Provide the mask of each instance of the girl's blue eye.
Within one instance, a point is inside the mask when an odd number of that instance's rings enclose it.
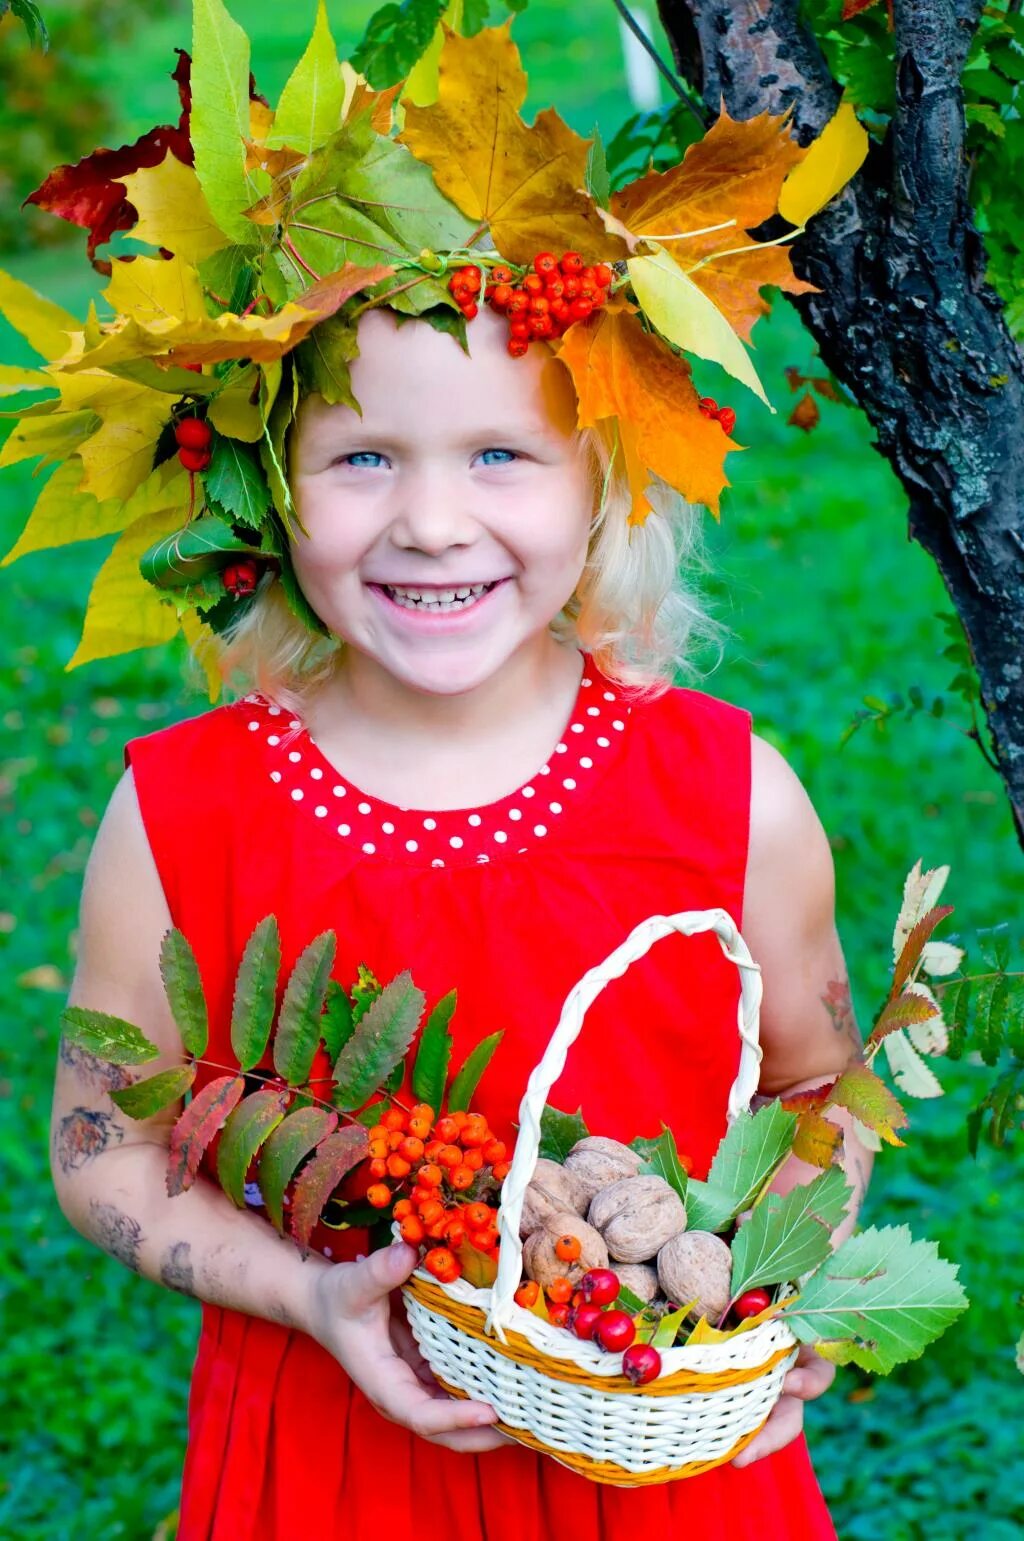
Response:
[[[376,452],[354,452],[343,457],[341,463],[361,467],[380,464],[383,460],[383,456]]]
[[[514,452],[502,449],[489,449],[481,453],[481,457],[485,464],[495,465],[508,464],[516,458]],[[507,458],[496,460],[487,460],[487,456],[502,456]]]

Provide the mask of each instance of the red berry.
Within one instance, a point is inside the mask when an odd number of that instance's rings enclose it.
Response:
[[[611,285],[613,278],[613,273],[611,267],[605,263],[598,263],[594,269],[594,275],[596,284],[601,288],[606,288]]]
[[[573,321],[586,320],[592,312],[593,306],[590,299],[581,296],[572,300],[570,307],[570,316]]]
[[[518,288],[513,290],[506,307],[506,312],[510,317],[525,313],[528,309],[529,303],[529,294],[523,290]]]
[[[615,1352],[623,1351],[633,1343],[636,1333],[636,1328],[632,1318],[623,1310],[612,1310],[603,1314],[595,1329],[594,1336],[602,1348]]]
[[[703,415],[708,416],[716,415],[718,411],[718,406],[714,398],[706,397],[699,398],[699,409]]]
[[[478,305],[474,300],[464,304],[460,307],[466,320],[472,320],[478,315]]]
[[[583,257],[576,251],[567,251],[561,258],[559,266],[563,274],[580,274],[584,266]]]
[[[549,252],[541,252],[536,255],[533,262],[535,272],[546,279],[558,271],[558,261],[554,254]]]
[[[543,293],[538,295],[532,295],[529,302],[529,313],[538,315],[547,314],[550,307],[550,302]]]
[[[544,280],[538,273],[527,273],[522,280],[522,288],[530,295],[539,295],[543,294],[544,288]]]
[[[577,1337],[584,1340],[592,1340],[598,1323],[603,1315],[601,1308],[597,1305],[587,1304],[578,1305],[573,1311],[570,1324]]]
[[[507,344],[507,350],[510,355],[514,357],[523,357],[528,351],[529,343],[527,339],[513,336],[509,340]]]
[[[560,323],[566,323],[571,319],[569,303],[562,297],[551,300],[549,313]]]
[[[549,1318],[552,1324],[561,1327],[568,1326],[571,1309],[568,1303],[563,1304],[549,1304],[547,1308]]]
[[[208,450],[212,440],[212,430],[207,420],[196,417],[187,417],[178,421],[175,427],[175,438],[178,446],[195,450]]]
[[[635,1385],[643,1385],[655,1379],[661,1371],[662,1363],[658,1350],[649,1344],[633,1343],[626,1350],[623,1356],[622,1369],[624,1375]]]
[[[506,284],[511,285],[514,277],[512,270],[507,265],[496,265],[491,270],[491,280],[496,284]]]
[[[481,274],[479,269],[469,265],[461,270],[461,277],[463,282],[474,294],[480,291],[482,284]]]
[[[564,293],[564,281],[558,277],[546,280],[544,291],[545,297],[550,301],[563,297]]]
[[[570,275],[563,280],[563,288],[564,298],[570,301],[578,296],[580,292],[580,282],[578,277]]]
[[[513,295],[512,286],[503,283],[495,285],[490,295],[490,302],[496,309],[503,310],[507,307]]]
[[[610,1304],[619,1296],[620,1283],[617,1275],[611,1269],[593,1269],[584,1274],[579,1283],[579,1289],[587,1303],[599,1306]]]
[[[718,410],[717,417],[719,422],[727,435],[731,434],[735,426],[736,416],[734,409],[727,407],[723,407]]]
[[[509,330],[511,338],[528,339],[531,334],[530,326],[528,320],[524,319],[517,319],[511,322]]]
[[[739,1318],[745,1318],[756,1315],[767,1308],[771,1303],[771,1295],[765,1288],[756,1288],[745,1292],[733,1303],[733,1311]]]
[[[537,338],[547,338],[553,334],[553,324],[549,315],[532,315],[528,318],[529,336]]]
[[[585,266],[580,273],[581,284],[591,288],[596,287],[596,269],[592,266]]]
[[[199,472],[205,469],[210,464],[211,456],[209,449],[192,448],[183,446],[178,449],[178,458],[183,467],[190,472]]]

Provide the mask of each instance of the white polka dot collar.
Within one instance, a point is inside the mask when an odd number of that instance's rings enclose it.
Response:
[[[369,858],[380,855],[418,865],[441,867],[485,863],[503,856],[522,853],[556,833],[559,819],[585,796],[622,743],[630,713],[615,683],[599,672],[590,654],[584,654],[584,668],[573,714],[550,759],[531,780],[503,799],[480,807],[433,811],[419,808],[400,808],[369,795],[342,776],[325,756],[299,720],[263,696],[253,693],[237,704],[246,715],[247,728],[266,748],[268,779],[305,815]]]

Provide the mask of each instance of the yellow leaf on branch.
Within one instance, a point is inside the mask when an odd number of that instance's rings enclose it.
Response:
[[[122,175],[119,179],[125,185],[128,199],[138,211],[139,220],[129,233],[131,238],[153,246],[166,248],[187,264],[196,265],[229,243],[229,239],[219,228],[213,218],[194,169],[184,164],[171,153],[159,164]]]
[[[783,186],[778,206],[779,213],[792,224],[802,226],[840,191],[858,170],[866,157],[869,146],[868,134],[858,120],[852,104],[844,101],[817,138],[807,150],[802,161],[788,176]]]

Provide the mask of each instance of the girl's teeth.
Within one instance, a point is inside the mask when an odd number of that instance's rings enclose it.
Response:
[[[385,585],[385,590],[394,603],[406,608],[424,609],[441,613],[464,607],[474,603],[494,585],[481,584],[470,587],[432,591],[428,594],[424,591],[412,589],[396,589]]]

